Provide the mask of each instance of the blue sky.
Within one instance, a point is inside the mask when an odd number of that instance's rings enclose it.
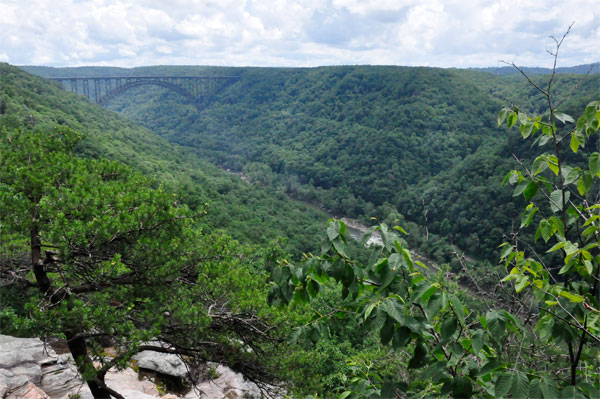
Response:
[[[0,60],[19,65],[78,66],[87,65],[106,65],[128,67],[148,65],[312,66],[348,64],[409,65],[452,67],[500,66],[500,59],[524,66],[550,66],[552,61],[546,52],[553,45],[549,35],[560,36],[571,23],[575,24],[561,51],[559,67],[600,61],[600,3],[596,0],[310,0],[218,0],[214,1],[170,0],[0,0]]]

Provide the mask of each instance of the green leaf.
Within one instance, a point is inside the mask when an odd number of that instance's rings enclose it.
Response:
[[[311,297],[316,297],[320,289],[320,287],[319,283],[312,279],[308,281],[307,286],[307,290]]]
[[[438,361],[429,365],[424,371],[421,375],[421,379],[426,380],[430,379],[434,382],[439,382],[444,379],[449,378],[450,376],[446,368],[446,361]]]
[[[437,286],[433,284],[429,285],[428,284],[423,284],[412,296],[413,303],[414,302],[421,298],[424,303],[437,289]]]
[[[516,124],[518,118],[516,113],[512,112],[510,112],[507,118],[507,124],[508,128],[510,128]]]
[[[327,229],[327,234],[330,241],[332,241],[339,236],[340,228],[339,222],[334,220],[330,220]]]
[[[400,226],[394,226],[394,230],[395,229],[401,232],[406,235],[408,235],[408,234],[405,229]]]
[[[473,352],[475,355],[479,354],[479,353],[483,347],[484,343],[484,331],[482,330],[477,330],[471,334],[471,340]]]
[[[557,113],[554,115],[556,119],[557,119],[563,123],[575,123],[575,121],[570,115],[562,113]]]
[[[394,328],[394,323],[388,318],[382,329],[380,331],[380,336],[381,342],[383,345],[387,345],[392,339],[395,331]]]
[[[404,325],[405,320],[404,320],[403,316],[401,316],[396,307],[393,300],[391,299],[386,299],[379,308],[381,309],[386,313],[393,319],[401,325]]]
[[[515,290],[518,294],[520,292],[524,289],[529,285],[530,285],[530,282],[528,277],[524,275],[522,275],[517,277],[517,280],[515,284]]]
[[[553,380],[547,378],[543,378],[540,382],[540,391],[541,389],[543,396],[544,394],[544,399],[554,399],[558,398],[558,388]]]
[[[382,279],[380,283],[381,284],[379,289],[382,290],[388,287],[389,285],[394,279],[399,272],[399,271],[394,268],[390,266],[383,268],[384,274]]]
[[[505,310],[501,312],[509,322],[509,326],[511,325],[518,329],[519,329],[524,332],[526,332],[525,328],[521,322],[520,320],[510,313]],[[513,330],[517,331],[514,329],[513,329]]]
[[[382,386],[381,390],[380,399],[386,399],[393,398],[397,388],[396,384],[394,382],[386,381]]]
[[[523,191],[523,195],[526,200],[530,199],[536,194],[538,190],[538,186],[537,184],[533,182],[529,182]]]
[[[452,353],[452,354],[458,358],[462,357],[464,355],[465,351],[463,347],[460,343],[456,342],[452,342],[449,344],[449,348]]]
[[[452,317],[445,319],[442,324],[441,329],[441,335],[442,341],[440,342],[444,343],[448,342],[457,329],[458,323],[457,319],[453,317]]]
[[[397,239],[397,235],[391,231],[388,230],[387,225],[386,225],[382,223],[380,226],[380,231],[383,243],[385,248],[391,251],[394,247],[394,243]]]
[[[344,399],[351,395],[352,393],[352,391],[347,391],[343,392],[340,396],[339,399]]]
[[[404,326],[402,326],[395,331],[393,338],[392,345],[394,349],[399,349],[405,347],[410,341],[411,334],[411,330],[408,328]]]
[[[564,290],[559,290],[559,295],[568,299],[572,302],[575,303],[580,303],[584,301],[584,297],[578,294],[574,293]]]
[[[560,396],[561,398],[576,399],[586,399],[582,392],[578,390],[579,389],[575,386],[567,386],[561,391]]]
[[[548,127],[546,126],[544,126],[543,131],[547,131],[546,135],[541,135],[538,143],[539,146],[542,146],[546,144],[552,140],[552,136]]]
[[[550,222],[546,220],[542,220],[538,228],[540,229],[542,233],[542,237],[544,240],[544,242],[547,242],[554,233],[554,226]]]
[[[532,165],[532,172],[534,176],[538,175],[539,174],[548,168],[547,159],[545,155],[539,155],[534,161]]]
[[[534,217],[538,210],[539,209],[535,206],[528,207],[530,206],[528,206],[525,212],[522,214],[521,219],[521,223],[520,227],[523,228],[521,227],[529,226]],[[532,205],[534,204],[529,204]]]
[[[426,357],[427,351],[425,346],[422,342],[418,342],[415,347],[414,353],[411,359],[408,364],[408,369],[420,368],[426,365]]]
[[[575,253],[579,250],[578,245],[578,243],[573,243],[569,241],[565,241],[565,243],[564,250],[567,255],[571,255]]]
[[[595,152],[590,155],[588,160],[589,164],[589,168],[592,175],[600,176],[600,153],[596,152]]]
[[[404,319],[404,323],[406,327],[407,327],[413,332],[419,335],[422,334],[422,327],[423,327],[421,322],[415,318],[411,316],[405,316]]]
[[[528,183],[526,180],[522,180],[514,189],[512,195],[514,197],[519,196],[525,189],[528,185]]]
[[[506,245],[502,251],[500,257],[501,259],[505,259],[508,255],[512,253],[514,249],[512,246],[513,245]]]
[[[587,120],[591,120],[594,119],[596,111],[596,106],[591,104],[586,107],[586,109],[584,115]]]
[[[398,270],[402,267],[402,258],[399,253],[393,253],[389,256],[388,261],[390,268]]]
[[[366,309],[364,315],[363,320],[367,320],[373,310],[377,304],[376,301],[375,303],[371,303]]]
[[[501,398],[505,396],[511,389],[513,382],[513,375],[509,373],[501,373],[497,378],[495,383],[494,390],[494,394],[495,398]]]
[[[564,178],[564,184],[567,185],[577,181],[581,173],[581,169],[577,167],[573,168],[568,166],[566,166],[562,169],[562,173]]]
[[[455,313],[464,324],[464,319],[465,315],[464,308],[463,304],[460,301],[454,294],[449,294],[448,297],[452,305],[453,309]]]
[[[575,153],[577,153],[580,144],[578,138],[576,134],[572,134],[571,137],[570,142],[570,146],[571,150]]]
[[[431,299],[427,304],[426,308],[428,316],[430,320],[436,316],[440,311],[442,307],[442,295],[438,293],[438,294],[433,295]]]
[[[349,257],[348,256],[346,252],[347,247],[346,246],[341,240],[335,239],[337,240],[332,241],[333,246],[337,253],[341,256],[345,258]]]
[[[564,202],[565,204],[569,201],[570,197],[570,192],[557,189],[550,194],[550,205],[552,209],[552,211],[556,213],[557,212],[562,210],[563,208],[563,192],[564,194]]]
[[[533,130],[534,124],[529,122],[530,123],[522,123],[520,127],[520,131],[523,139],[525,139],[530,136]]]
[[[577,189],[580,195],[585,195],[593,185],[593,178],[590,172],[588,171],[584,171],[582,175],[577,181]]]
[[[486,312],[486,317],[487,327],[493,337],[497,337],[498,338],[504,335],[506,324],[505,316],[498,311],[494,310]]]
[[[566,243],[566,241],[561,241],[563,242],[560,242],[551,247],[550,249],[545,252],[549,253],[555,251],[564,247]]]
[[[376,311],[375,316],[375,317],[371,326],[371,328],[375,331],[380,330],[384,325],[387,319],[387,315],[385,311],[379,306]]]
[[[578,389],[583,392],[587,393],[589,398],[593,398],[594,396],[598,396],[598,388],[591,384],[583,381],[580,381],[577,385]]]
[[[538,379],[532,379],[529,383],[528,394],[527,398],[532,399],[542,399],[543,395],[540,388],[540,380]]]
[[[502,124],[506,119],[510,111],[511,110],[505,107],[501,109],[498,115],[498,126],[501,126]]]
[[[495,358],[493,358],[485,364],[476,374],[477,377],[483,376],[502,367],[502,363],[501,363]]]
[[[420,298],[422,302],[426,303],[429,299],[438,289],[439,288],[437,284],[432,284],[421,296]]]
[[[452,385],[452,394],[454,398],[471,398],[473,394],[473,387],[471,381],[467,378],[462,376],[458,376],[454,378]]]
[[[517,279],[520,276],[517,274],[509,274],[500,280],[500,282],[505,282]],[[512,270],[517,270],[516,268]]]
[[[513,375],[513,383],[510,391],[513,398],[526,399],[528,395],[529,391],[529,381],[526,375],[522,373],[518,372]]]
[[[558,161],[558,158],[554,155],[550,155],[546,157],[546,161],[547,165],[552,171],[557,177],[559,173]]]
[[[558,274],[561,275],[566,273],[570,270],[573,265],[572,263],[568,263],[562,267],[559,271]]]
[[[322,336],[322,332],[320,327],[318,326],[320,325],[313,324],[313,326],[309,329],[307,334],[309,339],[313,343],[317,343],[321,337]]]

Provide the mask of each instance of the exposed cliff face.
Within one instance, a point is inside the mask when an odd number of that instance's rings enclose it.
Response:
[[[81,399],[93,399],[87,387],[81,380],[70,355],[59,355],[39,339],[35,338],[17,338],[4,335],[0,335],[0,398],[12,399],[21,398],[35,398],[66,399],[71,394],[79,394]]]
[[[49,346],[37,338],[17,338],[0,334],[0,399],[93,399],[91,393],[80,377],[70,354],[58,354]],[[240,399],[249,395],[259,398],[261,393],[255,385],[244,380],[241,375],[224,366],[213,364],[213,378],[201,381],[184,396],[179,396],[172,394],[160,395],[156,385],[151,381],[141,379],[135,371],[130,368],[120,371],[112,371],[107,374],[106,380],[107,384],[128,399],[151,399],[155,398],[170,399],[195,399],[201,397],[207,399]],[[143,364],[144,368],[173,375],[179,370],[176,360],[157,353],[142,353],[145,360]]]

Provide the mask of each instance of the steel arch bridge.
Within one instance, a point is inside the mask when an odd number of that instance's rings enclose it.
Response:
[[[92,102],[105,106],[113,99],[130,89],[145,85],[154,85],[167,88],[181,95],[187,102],[196,106],[199,110],[206,106],[216,94],[239,78],[238,76],[116,76],[112,77],[67,77],[51,78],[52,80],[60,82],[65,90],[84,95]]]

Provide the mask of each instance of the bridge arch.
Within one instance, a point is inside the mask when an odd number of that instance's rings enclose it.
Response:
[[[61,83],[64,89],[85,96],[91,101],[104,106],[117,96],[132,88],[147,85],[157,85],[176,92],[186,99],[186,101],[194,105],[200,110],[221,90],[239,78],[239,76],[112,76],[108,77],[64,77],[51,79]]]
[[[146,80],[142,81],[135,81],[127,83],[108,92],[98,99],[98,105],[107,106],[113,99],[128,90],[137,87],[147,85],[154,85],[161,86],[176,92],[186,99],[187,102],[196,105],[200,99],[195,97],[192,93],[186,90],[181,87],[171,83],[158,80]]]

